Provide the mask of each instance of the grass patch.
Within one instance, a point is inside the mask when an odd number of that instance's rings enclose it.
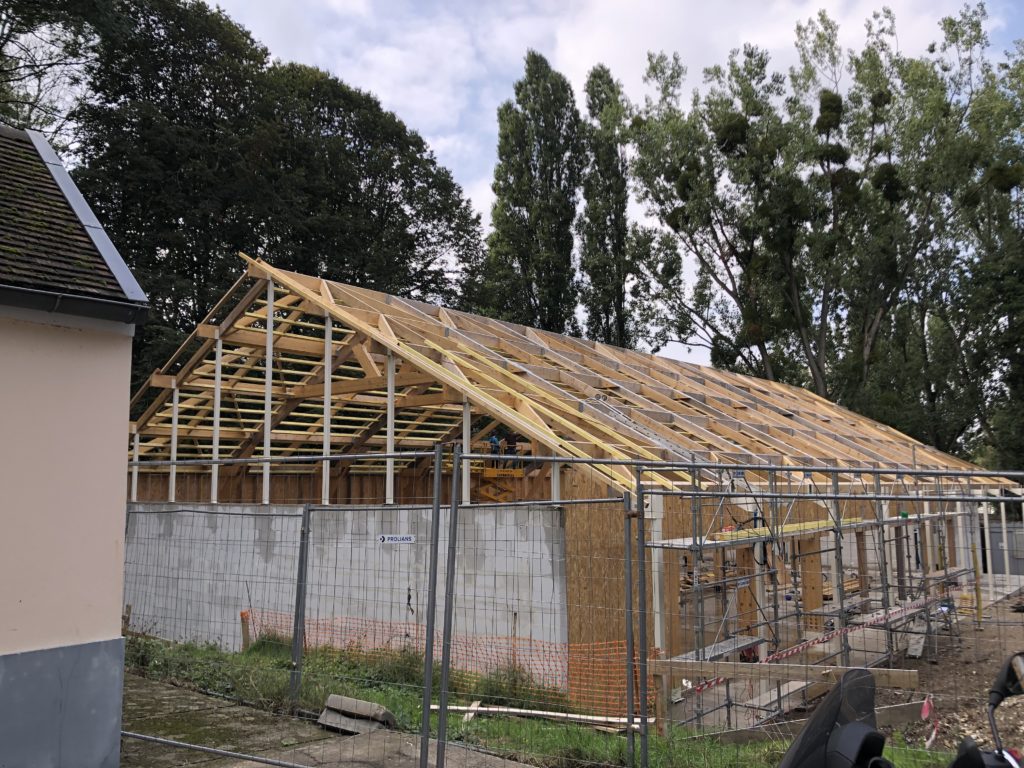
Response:
[[[225,652],[214,646],[179,643],[136,637],[126,638],[126,671],[206,693],[222,695],[271,712],[290,711],[290,638],[263,636],[242,653]],[[331,693],[377,702],[394,713],[400,729],[418,732],[422,709],[423,655],[409,649],[379,650],[319,648],[305,652],[298,708],[318,713]],[[465,725],[460,714],[449,713],[448,740],[486,749],[503,757],[543,768],[581,768],[628,765],[625,736],[597,731],[589,727],[527,718],[478,716]],[[776,768],[789,743],[768,742],[740,745],[723,745],[710,738],[691,738],[679,728],[668,739],[650,735],[650,764],[652,768]],[[523,669],[511,665],[486,675],[454,674],[450,691],[453,704],[481,700],[484,704],[568,712],[570,704],[562,692],[541,686]],[[900,768],[941,768],[949,763],[951,755],[890,746],[885,755]],[[440,667],[433,665],[433,689],[436,697],[440,681]]]
[[[545,687],[535,682],[529,672],[520,666],[509,665],[497,669],[489,674],[476,677],[467,676],[462,682],[463,692],[474,700],[479,700],[485,705],[544,710],[549,711],[570,711],[569,700],[561,690]]]

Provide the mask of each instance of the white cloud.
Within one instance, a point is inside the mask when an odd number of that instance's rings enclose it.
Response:
[[[527,48],[537,49],[568,77],[579,95],[591,66],[607,64],[634,102],[642,101],[648,51],[679,52],[689,70],[688,87],[699,86],[705,66],[724,61],[730,51],[749,41],[767,49],[781,70],[794,63],[794,27],[816,13],[821,0],[746,0],[724,3],[659,0],[582,0],[566,3],[549,0],[523,0],[457,3],[353,0],[221,0],[222,7],[269,47],[274,56],[320,66],[359,88],[372,92],[411,127],[429,138],[439,157],[466,189],[485,196],[475,204],[482,211],[489,211],[490,189],[479,180],[492,171],[497,137],[496,108],[511,95]],[[913,54],[938,37],[938,18],[958,12],[963,0],[906,0],[894,4],[901,49]],[[831,4],[830,12],[840,22],[844,45],[855,48],[862,42],[864,20],[883,4],[880,0],[847,0]],[[1002,28],[1013,7],[1004,0],[993,9],[993,28]]]
[[[325,4],[334,11],[340,15],[362,17],[369,17],[371,10],[369,0],[325,0]]]
[[[825,4],[820,0],[734,0],[710,3],[705,0],[465,0],[457,2],[413,0],[220,0],[220,5],[270,49],[272,56],[322,67],[356,87],[373,92],[385,106],[428,140],[441,163],[450,168],[488,227],[494,197],[491,186],[497,139],[496,110],[501,102],[512,97],[514,82],[521,76],[525,52],[532,47],[548,57],[554,67],[566,75],[580,97],[587,73],[598,62],[608,66],[634,103],[641,103],[646,92],[643,82],[648,52],[678,52],[689,71],[687,89],[701,85],[703,68],[725,61],[730,51],[750,42],[768,50],[778,70],[796,63],[794,25],[815,15],[823,4],[840,24],[843,45],[857,49],[864,40],[864,21],[885,4],[895,8],[899,47],[913,55],[939,36],[939,17],[958,13],[964,0],[844,0]],[[991,0],[991,29],[1000,31],[1001,49],[1023,31],[1009,28],[1024,16],[1014,0]],[[707,362],[703,350],[691,355],[682,345],[673,345],[665,354]]]
[[[491,210],[495,197],[491,187],[492,181],[492,175],[488,173],[465,184],[464,188],[476,211],[480,214],[485,233],[489,230],[491,222]]]

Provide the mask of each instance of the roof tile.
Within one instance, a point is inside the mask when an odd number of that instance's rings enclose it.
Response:
[[[5,129],[0,132],[0,284],[35,290],[63,293],[124,302],[125,293],[33,145],[27,134]]]

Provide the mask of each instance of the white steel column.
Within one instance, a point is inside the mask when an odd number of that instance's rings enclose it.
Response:
[[[176,470],[178,434],[179,410],[179,389],[175,378],[172,383],[172,422],[171,437],[170,458],[171,462],[169,474],[168,501],[172,502],[176,501]]]
[[[472,438],[471,409],[470,403],[467,399],[463,399],[462,428],[462,446],[463,454],[467,454],[472,453],[472,447],[471,442]],[[463,460],[462,465],[462,498],[465,503],[470,502],[471,492],[471,462],[468,460]]]
[[[922,568],[925,577],[929,577],[931,573],[937,569],[935,551],[933,544],[933,535],[931,522],[926,520],[921,525]],[[931,586],[930,581],[927,585]]]
[[[560,474],[560,465],[557,461],[551,463],[551,495],[552,501],[556,502],[561,501]],[[557,456],[557,448],[551,452],[553,456]]]
[[[333,376],[332,319],[328,313],[325,317],[324,336],[324,373],[323,416],[323,442],[322,449],[325,459],[322,463],[322,495],[321,502],[324,506],[330,503],[330,463],[327,459],[331,452],[332,412],[332,384]]]
[[[931,513],[930,502],[924,501],[923,506],[925,519],[922,525],[922,546],[925,554],[923,565],[928,565],[924,573],[925,577],[929,577],[930,573],[938,569],[933,544],[932,524],[929,518]],[[930,582],[926,582],[930,588]]]
[[[222,375],[222,357],[223,351],[222,342],[218,329],[215,345],[215,365],[212,444],[211,453],[212,457],[210,499],[211,503],[218,503],[219,473],[219,460],[221,413]]]
[[[956,556],[957,560],[958,568],[966,568],[972,566],[971,555],[965,531],[964,503],[957,501],[954,507],[956,513],[955,522],[955,540],[954,545],[957,552]],[[958,488],[957,492],[962,495],[962,490]]]
[[[132,462],[131,469],[131,495],[130,499],[134,502],[138,502],[138,431],[133,431],[131,437],[131,458]],[[1007,528],[1006,521],[1006,514],[1002,518],[1002,528],[1005,532]],[[1006,532],[1003,533],[1004,538],[1006,538]]]
[[[386,461],[386,473],[385,504],[394,504],[394,476],[395,462],[392,455],[395,450],[395,360],[392,352],[388,350],[387,359],[387,398],[386,451],[389,455]]]
[[[987,579],[990,602],[995,602],[994,565],[994,555],[991,544],[991,520],[993,515],[988,512],[990,507],[986,501],[977,505],[978,513],[978,517],[984,521],[984,543],[986,554],[986,563],[988,572]]]
[[[651,551],[651,580],[652,588],[651,603],[653,607],[653,627],[656,646],[668,656],[669,650],[668,623],[665,619],[664,587],[665,569],[665,550],[660,547],[653,547]],[[645,495],[644,499],[650,506],[650,510],[639,510],[650,520],[649,541],[659,541],[663,540],[664,496],[658,495]]]
[[[270,467],[271,439],[272,399],[273,332],[273,319],[275,294],[273,281],[268,279],[267,290],[265,367],[264,419],[263,452],[264,458],[262,476],[262,503],[267,506],[270,502]]]
[[[1002,547],[1005,582],[1008,589],[1012,590],[1010,565],[1009,562],[1009,549],[1010,547],[1007,528],[1006,507],[1005,502],[1000,502],[1000,508],[1001,536]]]

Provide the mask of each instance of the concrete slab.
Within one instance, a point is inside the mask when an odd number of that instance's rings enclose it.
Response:
[[[329,733],[310,722],[258,710],[147,679],[126,675],[124,695],[124,730],[243,753],[275,758],[314,768],[418,768],[420,738],[415,734],[385,730],[349,737]],[[200,765],[204,768],[254,768],[257,764],[250,761],[222,758],[209,754],[132,739],[122,739],[121,768],[170,768],[174,766]],[[448,744],[446,765],[457,768],[526,768],[522,764]],[[432,741],[430,765],[435,765],[436,742]]]
[[[334,738],[327,741],[272,753],[273,757],[313,768],[417,768],[419,764],[419,738],[414,734],[381,730],[372,733],[344,738]],[[446,766],[453,768],[526,768],[524,764],[507,760],[448,743],[446,754]],[[217,768],[254,768],[254,764],[246,761],[217,763]],[[431,740],[429,765],[435,766],[436,742]]]
[[[123,721],[125,729],[132,730],[128,725],[150,718],[159,717],[178,712],[220,708],[234,706],[233,702],[223,699],[204,695],[166,684],[127,674],[124,680],[124,704]]]
[[[309,744],[330,738],[324,730],[309,722],[237,705],[223,699],[207,696],[159,682],[127,675],[124,693],[123,730],[238,752],[259,754],[303,744]],[[213,755],[130,739],[122,739],[121,754],[121,768],[191,765],[219,766],[222,762]]]

